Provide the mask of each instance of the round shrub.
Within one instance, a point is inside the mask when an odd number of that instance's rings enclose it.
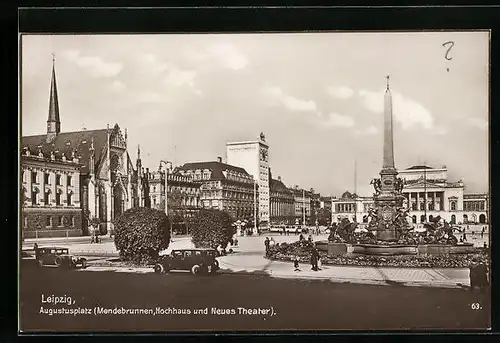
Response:
[[[198,248],[216,248],[220,245],[225,248],[236,232],[236,228],[232,224],[232,218],[228,213],[213,209],[201,209],[193,219],[193,220],[190,224],[190,231],[192,235],[192,243]]]
[[[167,248],[170,241],[169,221],[164,212],[154,209],[142,207],[128,209],[114,222],[114,241],[117,249],[122,260],[131,261],[137,263],[151,263],[158,259],[159,252]]]

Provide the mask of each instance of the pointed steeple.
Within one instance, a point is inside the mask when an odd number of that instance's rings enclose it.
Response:
[[[142,167],[142,163],[140,153],[140,145],[138,145],[137,152],[137,157],[136,164],[138,175],[142,175],[141,169]]]
[[[51,142],[60,132],[60,118],[59,109],[57,88],[55,70],[55,56],[56,55],[52,54],[53,58],[53,63],[51,83],[49,102],[49,110],[47,124],[47,134],[46,141]]]

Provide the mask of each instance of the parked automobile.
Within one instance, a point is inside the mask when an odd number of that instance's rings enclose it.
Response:
[[[159,261],[154,266],[154,271],[157,273],[167,273],[173,270],[185,270],[190,271],[193,275],[206,274],[215,274],[219,269],[219,264],[216,258],[218,252],[214,249],[177,249],[179,250],[174,250],[168,255],[160,257]]]
[[[36,262],[39,267],[48,266],[52,266],[62,268],[74,269],[78,267],[85,268],[87,267],[87,259],[84,257],[80,257],[69,254],[69,248],[53,247],[43,247],[41,248],[36,248],[35,254]]]

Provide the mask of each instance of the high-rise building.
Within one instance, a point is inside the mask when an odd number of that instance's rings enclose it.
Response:
[[[228,142],[226,146],[227,164],[241,167],[256,179],[258,183],[258,197],[259,211],[258,211],[260,226],[265,228],[269,225],[270,217],[270,200],[269,177],[269,146],[262,132],[259,140],[254,141],[234,142]]]

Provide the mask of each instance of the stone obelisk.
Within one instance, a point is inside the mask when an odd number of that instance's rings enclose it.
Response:
[[[389,76],[386,76],[387,84],[384,99],[384,133],[383,156],[383,164],[381,172],[380,170],[381,182],[380,192],[375,198],[375,203],[379,220],[377,234],[377,239],[383,241],[393,241],[397,239],[394,221],[396,213],[398,198],[396,194],[395,182],[398,173],[395,167],[394,159],[393,136],[393,116],[392,95],[389,86]]]

